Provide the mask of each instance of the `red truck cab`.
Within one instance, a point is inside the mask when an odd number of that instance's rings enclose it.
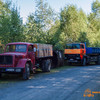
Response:
[[[32,43],[18,42],[15,43],[10,43],[6,45],[4,53],[0,54],[0,75],[3,73],[22,73],[24,78],[28,78],[28,75],[26,75],[26,70],[28,72],[28,70],[29,70],[33,71],[35,68],[35,60],[34,45]],[[28,67],[32,66],[31,67],[31,68]],[[28,74],[30,73],[27,73]]]
[[[0,78],[3,72],[4,73],[22,73],[23,79],[29,79],[30,73],[30,72],[34,72],[36,68],[41,68],[43,72],[44,71],[50,71],[51,67],[51,60],[53,56],[53,50],[52,45],[48,44],[31,43],[23,42],[16,42],[14,43],[10,43],[6,45],[4,53],[0,54]]]

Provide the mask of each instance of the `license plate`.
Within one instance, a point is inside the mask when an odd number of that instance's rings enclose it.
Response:
[[[14,72],[13,71],[15,70],[13,69],[6,69],[6,71]]]

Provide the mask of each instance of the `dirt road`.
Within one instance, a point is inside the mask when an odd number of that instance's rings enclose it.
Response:
[[[79,66],[75,66],[72,68],[60,70],[57,71],[52,73],[47,73],[43,74],[43,73],[38,75],[38,74],[33,77],[31,77],[31,79],[26,81],[22,81],[20,78],[20,80],[16,78],[17,79],[12,79],[6,80],[6,78],[5,78],[1,81],[0,82],[0,100],[100,100],[99,95],[100,97],[100,94],[94,94],[94,97],[83,97],[84,92],[85,92],[86,89],[90,89],[92,93],[92,91],[100,91],[100,66],[98,65],[92,65],[88,66],[84,66],[86,67]],[[85,93],[85,94],[89,94],[87,93]]]

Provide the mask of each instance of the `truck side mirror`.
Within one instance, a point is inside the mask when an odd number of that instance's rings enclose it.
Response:
[[[37,49],[34,47],[33,50],[35,53]]]

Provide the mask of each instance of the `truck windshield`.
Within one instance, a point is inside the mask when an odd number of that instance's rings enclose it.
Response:
[[[19,44],[15,44],[17,45],[7,45],[6,50],[6,52],[26,52],[27,46],[25,45]]]
[[[80,44],[67,44],[66,47],[66,49],[80,49]]]

